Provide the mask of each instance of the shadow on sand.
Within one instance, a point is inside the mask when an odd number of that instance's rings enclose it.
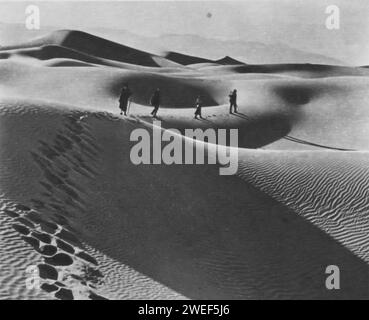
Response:
[[[104,215],[107,209],[99,188],[93,186],[90,195],[93,200],[83,223],[97,227],[95,233],[87,240],[98,249],[107,252],[110,256],[157,281],[190,298],[197,299],[269,299],[273,298],[298,299],[365,299],[369,297],[369,269],[367,264],[327,234],[288,208],[236,176],[220,176],[216,165],[150,165],[134,166],[122,150],[122,137],[128,136],[128,132],[120,126],[119,142],[114,141],[114,132],[110,139],[105,139],[105,149],[100,184],[109,186],[109,218]],[[327,276],[325,270],[328,265],[337,265],[341,272],[341,290],[327,290],[325,284]],[[121,166],[116,168],[116,162]]]
[[[250,117],[245,114],[244,114],[240,112],[233,112],[233,113],[229,115],[233,116],[232,115],[248,120],[250,120]]]

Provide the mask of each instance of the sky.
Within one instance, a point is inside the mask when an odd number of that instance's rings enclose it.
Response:
[[[29,2],[0,0],[0,22],[11,23],[24,23],[25,17],[25,7],[29,4],[36,4],[40,7],[41,19],[41,26],[54,26],[62,28],[83,30],[94,27],[101,27],[113,29],[123,29],[141,35],[150,37],[165,34],[193,34],[212,39],[228,39],[246,41],[256,41],[266,43],[283,43],[299,49],[322,54],[344,60],[350,59],[356,64],[369,64],[369,0],[254,0],[232,1],[105,1],[101,2],[93,1],[35,1]],[[333,4],[340,8],[340,30],[327,30],[325,23],[328,16],[325,12],[326,7]]]

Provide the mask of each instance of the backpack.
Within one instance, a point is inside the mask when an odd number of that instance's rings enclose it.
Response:
[[[159,105],[159,101],[160,97],[158,93],[156,91],[152,96],[150,100],[150,104],[153,106],[157,105],[158,103]]]

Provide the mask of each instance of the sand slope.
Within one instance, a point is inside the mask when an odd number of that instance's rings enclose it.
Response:
[[[368,162],[368,69],[305,64],[265,65],[247,65],[229,57],[215,61],[176,52],[161,56],[108,41],[83,32],[59,31],[30,42],[0,50],[0,195],[0,236],[1,298],[114,299],[155,299],[166,298],[225,299],[320,298],[327,299],[368,298],[368,226],[367,208]],[[235,176],[219,176],[218,165],[169,166],[163,165],[133,165],[128,155],[131,149],[130,134],[136,128],[152,129],[149,101],[153,89],[161,87],[164,101],[158,115],[164,128],[239,128],[239,170]],[[127,81],[134,92],[130,119],[118,117],[117,101],[121,85]],[[329,292],[325,287],[325,267],[333,263],[341,268],[343,289]],[[33,264],[41,274],[41,290],[25,288],[26,268]],[[239,113],[228,114],[227,95],[232,88],[238,88]],[[204,99],[203,120],[193,120],[194,100],[199,93]]]

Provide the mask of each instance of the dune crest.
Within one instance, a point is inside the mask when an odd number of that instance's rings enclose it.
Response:
[[[369,72],[367,68],[312,64],[296,64],[250,65],[228,56],[213,60],[173,51],[158,55],[103,39],[81,31],[61,30],[26,43],[0,49],[0,182],[0,267],[6,271],[1,276],[0,298],[107,299],[270,299],[277,298],[368,299],[368,282],[362,277],[368,273],[368,227],[367,211],[369,124]],[[158,115],[163,129],[174,128],[183,133],[185,129],[239,129],[239,170],[235,176],[219,177],[219,165],[133,165],[129,156],[133,143],[129,137],[133,129],[153,130],[150,97],[156,88],[161,88],[162,100]],[[333,263],[339,265],[345,274],[350,274],[341,290],[333,294],[324,287],[324,267]],[[41,290],[24,290],[25,267],[35,265],[41,276]],[[128,117],[119,116],[118,101],[121,88],[127,82],[133,93]],[[228,95],[232,89],[238,89],[238,112],[229,114]],[[195,101],[200,94],[203,102],[203,119],[194,119]],[[215,152],[213,145],[205,145],[206,151]]]

